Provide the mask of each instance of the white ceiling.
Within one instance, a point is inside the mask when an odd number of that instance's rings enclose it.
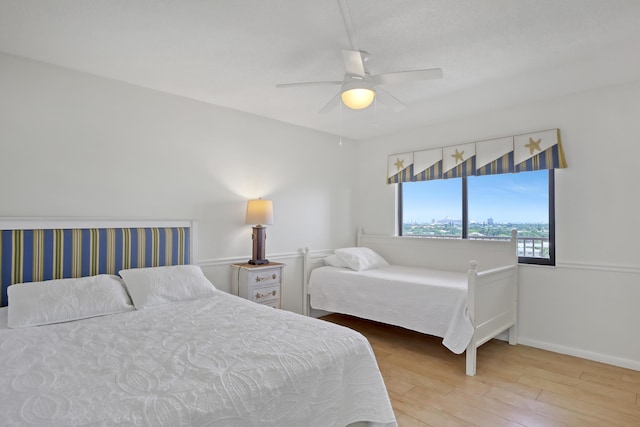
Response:
[[[354,139],[363,139],[466,115],[508,107],[549,97],[640,78],[640,0],[347,0],[359,48],[370,53],[369,68],[372,74],[412,69],[442,67],[444,79],[383,87],[409,106],[398,114],[378,105],[359,112],[337,108],[326,114],[317,113],[336,93],[338,86],[275,89],[277,83],[343,79],[344,69],[340,50],[352,49],[337,0],[0,0],[0,51],[74,69]]]

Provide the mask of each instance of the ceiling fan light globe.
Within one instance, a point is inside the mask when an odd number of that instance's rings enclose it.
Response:
[[[355,88],[344,90],[341,94],[341,99],[345,106],[351,109],[357,110],[366,108],[371,105],[375,97],[375,91],[371,89],[367,88]]]

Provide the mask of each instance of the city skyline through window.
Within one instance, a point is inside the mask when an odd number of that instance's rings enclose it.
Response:
[[[468,217],[470,223],[486,223],[490,218],[495,223],[549,224],[548,191],[548,170],[541,171],[468,177]],[[462,178],[427,181],[411,183],[403,186],[403,222],[416,224],[443,223],[450,221],[459,224],[462,220]]]
[[[554,265],[555,261],[554,241],[555,225],[553,218],[553,170],[541,170],[537,171],[414,182],[401,183],[400,201],[400,234],[406,236],[482,239],[510,239],[512,229],[518,230],[518,254],[521,262]]]

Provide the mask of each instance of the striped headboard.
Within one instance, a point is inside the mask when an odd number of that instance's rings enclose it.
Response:
[[[136,221],[90,220],[0,219],[0,306],[7,306],[7,288],[10,284],[64,278],[74,278],[99,274],[117,274],[120,269],[185,264],[192,263],[193,250],[194,221]]]

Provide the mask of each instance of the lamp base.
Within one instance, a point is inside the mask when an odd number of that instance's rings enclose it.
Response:
[[[258,225],[253,227],[253,231],[252,238],[253,242],[252,259],[248,261],[249,264],[256,265],[268,264],[269,262],[265,257],[265,250],[266,230],[266,226]]]

